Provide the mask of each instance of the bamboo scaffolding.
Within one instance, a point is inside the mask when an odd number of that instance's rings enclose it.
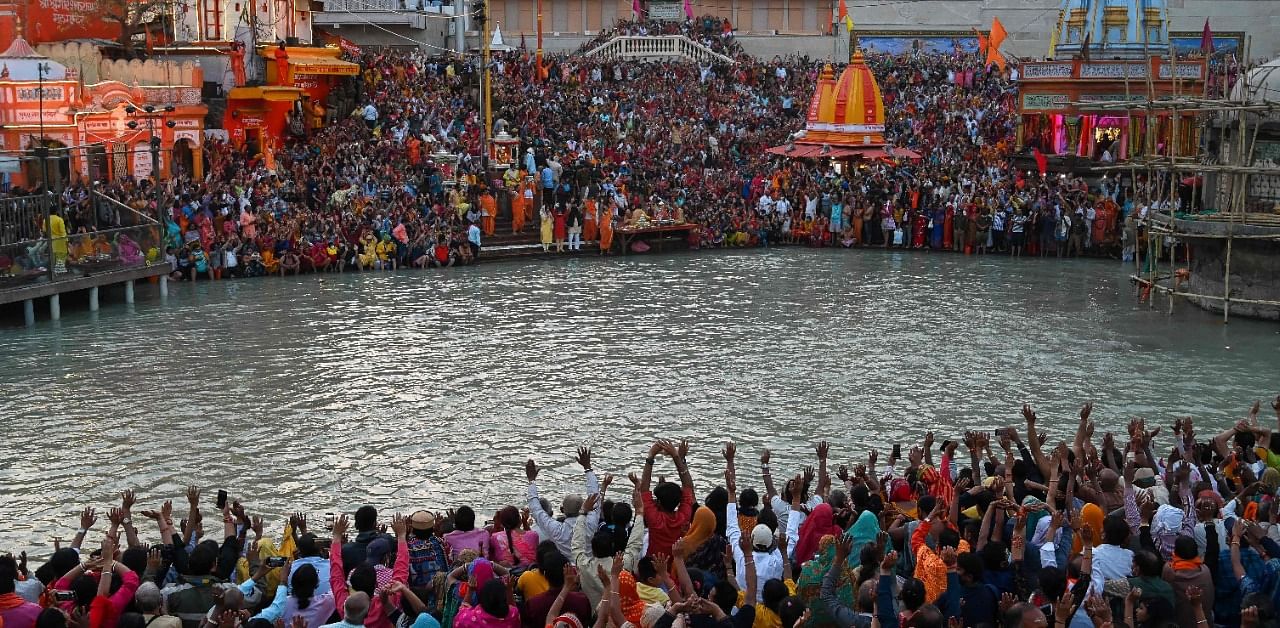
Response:
[[[1280,300],[1238,298],[1231,295],[1231,267],[1235,240],[1280,242],[1280,232],[1263,234],[1237,233],[1236,225],[1263,228],[1280,228],[1280,216],[1260,213],[1251,215],[1245,211],[1248,198],[1249,178],[1253,176],[1280,176],[1280,167],[1252,166],[1258,134],[1267,115],[1280,110],[1280,102],[1248,102],[1248,76],[1246,64],[1241,66],[1237,84],[1241,87],[1238,99],[1219,99],[1183,94],[1176,66],[1176,53],[1170,45],[1169,58],[1174,67],[1171,96],[1156,98],[1151,70],[1153,55],[1148,54],[1147,97],[1144,102],[1130,100],[1128,80],[1126,75],[1126,103],[1079,102],[1071,105],[1097,110],[1145,112],[1147,131],[1143,154],[1122,164],[1096,167],[1102,171],[1128,171],[1134,176],[1139,168],[1148,171],[1145,202],[1165,209],[1167,216],[1153,212],[1138,244],[1145,242],[1145,264],[1142,246],[1135,246],[1135,270],[1130,279],[1145,289],[1143,295],[1154,310],[1155,293],[1168,295],[1168,314],[1173,314],[1175,297],[1222,302],[1223,324],[1229,323],[1231,303],[1280,307]],[[1174,216],[1174,201],[1178,196],[1179,173],[1219,173],[1230,186],[1221,218],[1202,217],[1188,222],[1206,224],[1226,222],[1225,233],[1200,233],[1184,228]],[[1222,294],[1206,294],[1178,289],[1177,245],[1188,240],[1226,240]],[[1181,142],[1179,127],[1187,113],[1199,118],[1203,135],[1210,120],[1218,121],[1221,130],[1236,126],[1235,147],[1227,163],[1207,164],[1203,152],[1197,157],[1179,157]],[[1170,145],[1165,156],[1155,155],[1152,122],[1156,110],[1170,112]],[[1161,270],[1161,257],[1167,247],[1168,271]],[[1250,134],[1248,115],[1260,116]],[[1251,38],[1246,38],[1244,60],[1249,58]],[[1187,243],[1186,249],[1189,260],[1191,246]],[[1144,51],[1147,44],[1144,30]],[[1160,285],[1172,281],[1172,286]]]

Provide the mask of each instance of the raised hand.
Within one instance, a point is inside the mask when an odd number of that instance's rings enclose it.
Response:
[[[679,459],[683,460],[687,458],[689,447],[688,441],[685,439],[681,439],[680,443],[676,448],[676,454],[678,455]]]
[[[844,464],[840,464],[837,471],[837,476],[841,481],[845,482],[849,481],[850,476],[848,467]]]
[[[887,573],[892,571],[895,567],[899,558],[899,554],[895,551],[891,550],[885,554],[880,566],[883,571]]]
[[[797,485],[797,491],[802,491],[804,484],[810,483],[815,477],[815,472],[813,466],[806,466],[803,471],[803,484]]]
[[[1088,421],[1093,409],[1093,405],[1091,401],[1085,403],[1082,407],[1080,411],[1080,421],[1082,425],[1087,424]]]
[[[538,475],[539,469],[535,461],[531,458],[526,461],[525,467],[526,477],[529,482],[534,482]]]
[[[576,459],[579,465],[585,470],[591,470],[591,452],[589,446],[579,446],[577,449]],[[529,481],[533,481],[531,477]]]
[[[853,540],[851,536],[844,534],[839,537],[836,543],[836,564],[840,564],[844,563],[852,552]]]
[[[121,493],[122,505],[121,507],[127,517],[128,514],[136,503],[136,497],[134,492],[131,488]]]
[[[583,506],[583,513],[589,513],[594,510],[599,499],[599,493],[591,493],[586,499]]]
[[[92,529],[97,520],[96,511],[91,507],[87,507],[80,513],[80,529],[87,530]]]
[[[264,531],[264,522],[262,516],[253,516],[251,522],[251,526],[256,538],[261,538]]]
[[[1029,404],[1024,403],[1022,410],[1023,417],[1029,427],[1034,427],[1037,419],[1037,415]]]
[[[930,450],[934,443],[935,436],[933,431],[927,431],[925,437],[924,436],[923,447],[926,450]]]
[[[729,441],[724,444],[721,453],[727,463],[733,463],[736,453],[736,446],[733,441]]]
[[[344,513],[337,518],[334,522],[332,532],[334,538],[342,538],[346,533],[349,526],[349,520],[346,514]]]
[[[117,507],[111,507],[108,512],[108,521],[111,523],[112,527],[117,527],[121,525],[125,515],[121,509]]]
[[[186,495],[188,502],[193,508],[198,506],[200,495],[200,489],[192,484],[186,491]]]
[[[393,514],[392,523],[392,528],[397,539],[402,539],[406,538],[408,527],[408,522],[406,517],[399,513]]]
[[[829,444],[826,440],[818,442],[816,449],[817,457],[821,460],[826,460],[828,456],[829,450]]]
[[[956,566],[958,558],[956,549],[952,547],[944,547],[938,555],[948,570],[954,569]]]
[[[771,453],[769,449],[765,449],[762,453],[760,459],[762,465],[766,465],[769,464],[771,457]]]

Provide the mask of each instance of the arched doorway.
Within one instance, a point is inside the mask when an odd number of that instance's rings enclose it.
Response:
[[[190,177],[194,171],[194,156],[193,149],[190,139],[180,139],[175,142],[171,153],[170,176],[174,177],[185,176]]]
[[[70,178],[70,156],[66,146],[62,142],[46,138],[43,142],[32,136],[23,155],[23,171],[29,188],[34,189],[43,184],[49,189],[57,191],[65,187]],[[43,163],[37,150],[42,145],[47,151],[47,165]]]
[[[109,179],[109,162],[106,147],[100,144],[95,144],[87,147],[88,170],[91,181],[100,182],[105,181]]]

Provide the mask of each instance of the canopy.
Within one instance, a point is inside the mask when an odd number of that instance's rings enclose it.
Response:
[[[887,146],[871,146],[859,147],[822,145],[797,142],[793,144],[778,146],[767,149],[769,153],[791,158],[822,158],[845,159],[888,159],[895,158],[920,159],[921,155],[909,149]]]

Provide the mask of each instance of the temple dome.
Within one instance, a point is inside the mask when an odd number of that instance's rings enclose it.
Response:
[[[1148,54],[1152,55],[1167,54],[1169,45],[1168,30],[1168,12],[1165,0],[1062,0],[1060,20],[1057,24],[1055,56],[1065,58],[1082,54],[1082,47],[1087,39],[1090,57],[1095,59],[1126,58],[1140,58]]]
[[[856,51],[838,79],[834,78],[832,67],[828,64],[822,69],[808,112],[803,140],[807,143],[820,143],[848,146],[852,145],[877,146],[886,143],[883,136],[885,117],[882,96],[877,80],[866,65],[860,51]]]

